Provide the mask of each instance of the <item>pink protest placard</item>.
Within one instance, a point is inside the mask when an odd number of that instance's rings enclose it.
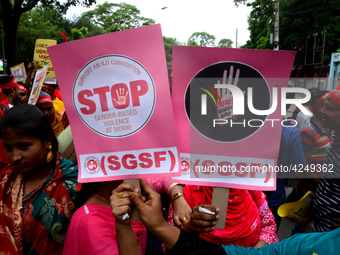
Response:
[[[153,25],[71,42],[49,47],[48,51],[51,58],[61,91],[72,131],[79,168],[79,181],[84,182],[101,181],[136,178],[176,176],[180,175],[178,158],[179,154],[173,113],[171,103],[163,40],[160,25]]]
[[[276,186],[275,177],[278,170],[276,166],[279,150],[283,116],[281,114],[281,94],[285,94],[284,87],[287,87],[295,53],[282,51],[233,49],[229,48],[217,48],[173,46],[173,80],[172,97],[181,155],[181,177],[175,177],[177,181],[188,184],[216,186],[231,188],[274,190]]]

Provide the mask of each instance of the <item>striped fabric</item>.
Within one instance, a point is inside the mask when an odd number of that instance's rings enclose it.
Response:
[[[300,132],[303,149],[304,152],[310,152],[311,154],[311,161],[308,162],[308,164],[320,164],[322,163],[324,159],[324,155],[325,155],[330,145],[330,137],[317,125],[313,119],[311,119],[309,124],[307,128],[302,129]]]
[[[307,164],[321,165],[323,163],[324,157],[330,145],[331,141],[330,137],[316,124],[312,117],[308,126],[300,131],[301,140],[304,153],[310,153],[310,160]],[[301,178],[298,183],[298,187],[302,194],[303,194],[310,190],[310,191],[315,192],[318,183],[318,179],[305,179]]]
[[[329,218],[331,217],[340,216],[340,143],[335,141],[336,139],[335,137],[330,147],[325,156],[323,164],[327,167],[327,172],[322,175],[323,178],[320,181],[316,192],[314,196],[313,203],[315,214],[315,226],[317,231],[329,231],[331,230],[330,226],[338,224]]]

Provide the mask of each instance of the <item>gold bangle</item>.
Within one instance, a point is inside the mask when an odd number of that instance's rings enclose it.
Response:
[[[168,195],[170,193],[171,189],[177,185],[179,185],[183,187],[184,189],[185,185],[184,184],[174,183],[172,183],[168,188]]]
[[[168,188],[168,193],[170,193],[170,190],[175,186],[179,184],[177,183],[172,183]]]
[[[185,199],[184,195],[181,193],[175,193],[172,198],[172,202],[181,197],[183,197]]]

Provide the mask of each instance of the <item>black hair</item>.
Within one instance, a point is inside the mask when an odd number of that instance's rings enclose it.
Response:
[[[48,141],[50,138],[52,145],[52,151],[54,156],[52,161],[55,165],[56,156],[58,149],[58,141],[48,119],[44,114],[44,113],[34,106],[29,104],[21,104],[13,107],[7,111],[5,113],[1,119],[0,124],[0,139],[7,133],[9,128],[19,135],[30,136],[39,138],[43,142]]]
[[[4,75],[6,76],[0,76],[0,86],[9,82],[13,79],[13,77],[8,75]]]
[[[13,79],[15,78],[13,77],[8,75],[6,76],[0,76],[0,86],[9,82]],[[6,97],[9,93],[11,89],[2,89],[2,93],[6,95]]]

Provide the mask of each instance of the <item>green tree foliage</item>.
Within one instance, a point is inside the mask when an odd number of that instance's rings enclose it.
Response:
[[[303,0],[279,0],[279,11],[280,15],[279,32],[279,40],[280,50],[293,50],[301,52],[300,58],[304,58],[306,39],[313,36],[321,31],[326,30],[325,51],[324,63],[328,65],[331,53],[337,51],[340,46],[340,1],[336,0],[311,0],[307,1]],[[271,49],[274,47],[270,43],[270,35],[274,29],[274,2],[271,0],[256,0],[252,1],[242,0],[234,0],[235,5],[244,4],[253,7],[248,20],[250,34],[250,38],[242,48],[263,49]],[[307,48],[311,49],[312,45]],[[315,53],[320,55],[321,53]]]
[[[32,10],[23,14],[20,20],[18,28],[17,37],[17,42],[16,49],[18,53],[18,59],[16,64],[23,62],[27,63],[33,60],[33,55],[35,43],[36,39],[56,39],[59,43],[63,42],[63,38],[60,33],[60,31],[67,31],[70,26],[70,22],[63,17],[64,13],[54,7],[43,7],[40,5]]]
[[[82,27],[81,29],[77,29],[75,28],[71,30],[72,36],[72,40],[76,40],[85,38],[85,37],[88,33],[88,28],[86,27]]]
[[[183,45],[183,44],[179,42],[176,38],[172,38],[163,36],[164,45],[166,57],[168,73],[169,77],[171,77],[172,71],[172,46],[175,45]]]
[[[273,29],[274,9],[273,0],[257,0],[247,3],[247,6],[251,6],[252,10],[248,19],[250,34],[250,38],[247,42],[242,48],[259,49],[272,49],[272,46],[270,44],[270,34],[273,33]],[[247,2],[246,0],[234,0],[234,2],[239,4]]]
[[[84,13],[80,16],[79,22],[84,26],[88,27],[90,32],[93,28],[94,29],[102,34],[119,31],[153,24],[156,22],[149,18],[142,17],[139,10],[135,6],[124,3],[112,3],[106,2],[100,5],[97,5],[95,9]],[[93,26],[84,25],[89,23]]]
[[[247,4],[248,0],[233,0],[235,5],[238,6],[241,4]]]
[[[91,20],[84,18],[80,16],[81,17],[74,17],[72,21],[72,28],[75,29],[79,29],[83,27],[86,27],[88,30],[86,37],[90,37],[100,35],[105,33],[101,28],[91,22]]]
[[[318,32],[316,39],[321,40],[320,31],[326,30],[326,34],[325,45],[326,45],[325,52],[324,64],[329,64],[331,53],[336,52],[340,45],[340,1],[336,0],[310,0],[310,1],[294,0],[290,1],[280,1],[280,48],[290,50],[296,50],[300,53],[300,63],[303,62],[306,40],[308,37],[314,37]],[[317,58],[320,58],[320,52],[316,52]],[[308,45],[308,51],[314,45]]]
[[[231,48],[233,43],[230,39],[221,39],[218,44],[218,47],[227,47]]]
[[[56,39],[58,43],[62,43],[64,40],[59,31],[65,32],[68,41],[81,39],[87,37],[104,34],[109,30],[109,28],[101,27],[92,23],[92,21],[86,17],[85,13],[79,17],[74,17],[69,20],[65,18],[65,11],[59,8],[55,5],[48,7],[39,5],[22,15],[18,28],[16,49],[19,54],[15,64],[23,62],[27,63],[33,60],[33,55],[35,40],[39,38],[50,39]],[[117,22],[121,24],[121,14],[124,12],[128,14],[133,13],[134,24],[126,24],[126,26],[120,26],[120,29],[127,29],[131,28],[135,25],[148,25],[154,23],[154,21],[137,15],[139,11],[136,7],[124,4],[114,4],[120,10],[117,12],[120,16],[116,18],[111,14],[112,22]],[[103,10],[108,7],[106,2],[103,6],[98,4],[97,8]],[[139,22],[136,21],[140,18]]]
[[[215,36],[209,34],[205,32],[195,32],[189,37],[188,42],[187,44],[190,46],[202,46],[206,47],[211,46],[211,47],[215,46]]]
[[[64,1],[52,0],[14,0],[1,0],[1,14],[4,33],[5,43],[5,52],[9,67],[17,64],[17,54],[16,50],[18,25],[21,17],[26,12],[31,10],[40,3],[45,7],[49,7],[54,4],[57,8],[64,11],[71,6],[75,6],[80,4],[84,6],[89,6],[96,1],[94,0],[68,0]]]

